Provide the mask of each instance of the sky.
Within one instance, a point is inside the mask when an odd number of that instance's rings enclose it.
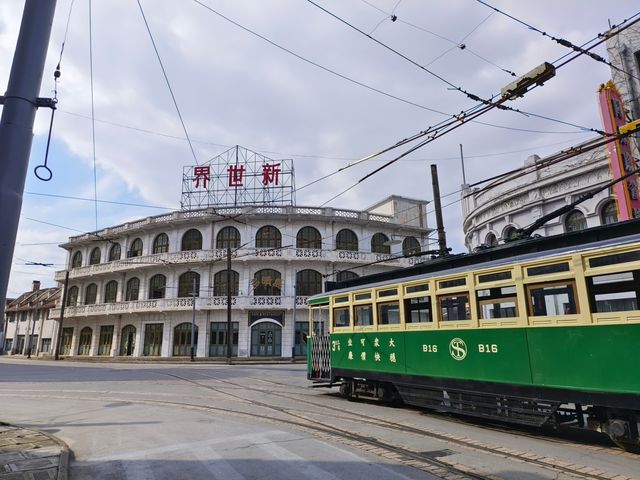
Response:
[[[349,190],[359,179],[412,146],[402,147],[304,187],[354,161],[392,145],[477,104],[450,85],[487,99],[516,78],[546,61],[553,63],[571,51],[476,0],[427,1],[421,0],[313,0],[327,12],[307,0],[58,0],[40,96],[53,97],[55,65],[60,61],[61,77],[57,85],[58,106],[53,125],[48,163],[54,175],[48,183],[37,179],[32,170],[43,162],[51,112],[43,108],[37,113],[30,162],[7,298],[31,289],[32,280],[40,280],[43,287],[55,286],[54,271],[63,270],[67,252],[58,246],[72,236],[180,208],[182,167],[206,162],[237,144],[273,159],[294,159],[297,206],[326,205],[359,211],[392,194],[432,201],[430,164],[437,165],[448,242],[455,252],[465,252],[460,191],[463,176],[459,145],[463,145],[466,182],[471,184],[518,167],[532,154],[542,157],[595,136],[589,129],[601,127],[596,94],[599,85],[610,79],[609,67],[583,55],[558,69],[555,77],[508,105],[536,115],[494,110],[422,147]],[[581,45],[638,12],[637,2],[580,0],[521,2],[492,0],[487,3],[551,35]],[[3,0],[0,4],[0,90],[6,89],[24,4],[22,0]],[[188,143],[152,42],[153,38],[194,151]],[[428,207],[428,225],[435,228],[434,208]],[[605,56],[604,44],[592,50]],[[28,265],[33,262],[53,264],[49,267]]]

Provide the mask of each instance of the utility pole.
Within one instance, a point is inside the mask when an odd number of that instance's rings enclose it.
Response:
[[[37,313],[41,312],[39,310],[35,310],[32,315],[31,334],[30,332],[27,348],[27,358],[31,359],[31,352],[33,344],[33,338],[35,331],[36,315],[36,311]]]
[[[432,183],[434,199],[434,204],[436,217],[436,221],[438,237],[439,256],[443,257],[447,255],[448,251],[446,243],[446,237],[443,223],[441,202],[437,169],[436,165],[432,163],[431,168]]]
[[[65,272],[65,279],[63,289],[62,301],[58,332],[58,336],[55,347],[54,359],[59,361],[59,353],[61,348],[64,316],[65,308],[67,301],[67,297],[69,274],[68,268]]]
[[[192,289],[192,315],[191,334],[190,361],[194,362],[195,358],[194,344],[195,334],[195,327],[196,305],[196,278],[194,274]]]
[[[464,162],[463,149],[463,148],[462,144],[459,144],[460,150],[461,165],[462,171],[463,185],[466,185],[466,178]]]
[[[227,343],[227,350],[226,354],[227,358],[227,361],[230,365],[232,354],[232,333],[231,310],[232,297],[231,278],[231,248],[227,246],[227,270],[226,274],[227,286],[227,333],[226,337]]]
[[[26,0],[6,93],[0,100],[4,105],[0,122],[0,223],[2,230],[0,237],[0,318],[4,318],[7,290],[15,244],[32,141],[35,113],[38,106],[56,107],[52,100],[38,98],[55,9],[56,0]]]
[[[297,271],[294,271],[294,295],[292,327],[292,354],[291,359],[293,363],[295,356],[295,346],[296,318],[297,296]]]

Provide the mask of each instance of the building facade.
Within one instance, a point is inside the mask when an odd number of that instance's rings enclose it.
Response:
[[[463,227],[465,235],[465,244],[469,250],[497,244],[506,240],[519,228],[527,227],[539,218],[575,201],[583,195],[590,193],[612,180],[607,149],[603,147],[552,165],[542,166],[546,161],[535,155],[526,160],[523,166],[527,173],[520,172],[499,180],[482,188],[471,189],[466,185],[462,186]],[[618,34],[610,36],[607,41],[608,60],[616,67],[611,69],[613,83],[623,98],[626,121],[640,120],[640,25],[636,24]],[[535,234],[547,236],[605,224],[617,221],[618,217],[614,193],[609,189],[595,194],[592,198],[580,203],[572,210],[550,221],[536,230]],[[637,132],[629,140],[633,157],[638,161],[638,136]]]
[[[40,289],[40,281],[34,281],[32,290],[24,293],[14,300],[8,301],[5,314],[3,353],[10,355],[40,356],[53,355],[54,347],[58,332],[58,320],[52,317],[53,310],[60,299],[61,288],[50,288]]]
[[[199,209],[149,217],[89,234],[72,237],[62,247],[68,251],[67,270],[56,273],[56,280],[62,284],[68,271],[66,300],[62,330],[62,355],[121,357],[182,357],[191,355],[192,330],[195,357],[225,357],[227,350],[228,314],[231,318],[232,357],[288,357],[305,355],[308,329],[306,297],[323,292],[324,282],[411,265],[420,259],[416,255],[427,245],[426,202],[392,196],[363,211],[308,207],[264,205]],[[53,317],[60,317],[61,309],[56,308]]]

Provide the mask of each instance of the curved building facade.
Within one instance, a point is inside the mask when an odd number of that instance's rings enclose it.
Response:
[[[227,352],[227,320],[231,317],[232,357],[290,357],[306,354],[306,336],[308,329],[306,297],[323,292],[324,282],[411,265],[419,260],[419,256],[402,256],[419,253],[427,243],[426,202],[393,196],[364,211],[292,206],[248,206],[184,211],[150,217],[88,234],[72,237],[62,247],[68,251],[68,269],[56,273],[56,281],[63,283],[68,272],[67,290],[62,329],[62,355],[121,357],[182,357],[190,355],[192,324],[195,335],[193,340],[195,357],[224,357]],[[53,316],[59,318],[61,311],[56,309]]]

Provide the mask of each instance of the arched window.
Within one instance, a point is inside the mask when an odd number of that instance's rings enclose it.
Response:
[[[227,296],[227,270],[223,270],[218,272],[214,276],[214,296]],[[231,270],[231,295],[236,297],[239,293],[239,276],[238,272]]]
[[[89,261],[89,265],[95,265],[100,263],[101,257],[101,252],[99,247],[96,247],[91,251]]]
[[[281,295],[281,275],[278,271],[270,269],[263,269],[254,274],[253,282],[254,296],[277,296]]]
[[[186,322],[176,326],[174,329],[173,356],[185,356],[190,355],[191,347],[191,343],[192,327],[192,323]],[[193,333],[194,355],[197,347],[198,329],[196,325],[193,329]]]
[[[111,279],[105,286],[104,299],[104,303],[116,303],[118,285],[117,281]]]
[[[149,299],[158,299],[165,298],[166,281],[166,277],[162,274],[158,274],[153,276],[150,280],[149,287]]]
[[[579,231],[587,228],[586,218],[583,213],[578,210],[573,210],[568,213],[565,219],[565,231],[570,232]]]
[[[308,269],[297,272],[296,279],[296,295],[301,296],[311,296],[322,292],[322,275],[314,270]]]
[[[79,290],[77,286],[73,286],[68,289],[67,296],[67,301],[66,306],[76,306],[78,301],[78,298]]]
[[[92,336],[92,329],[89,327],[85,327],[81,330],[79,339],[78,350],[78,355],[90,355]]]
[[[322,247],[322,240],[320,232],[316,228],[309,226],[307,226],[300,229],[297,234],[296,239],[296,248],[321,249]]]
[[[336,249],[339,250],[358,251],[358,239],[355,233],[348,229],[341,229],[336,236]]]
[[[357,274],[351,271],[341,271],[336,274],[336,281],[341,282],[354,279],[359,277]]]
[[[227,226],[220,230],[217,235],[216,240],[216,249],[225,249],[229,248],[236,249],[240,247],[241,243],[241,237],[239,231],[235,227],[231,226]]]
[[[85,294],[84,304],[87,305],[96,303],[97,291],[97,286],[95,283],[91,283],[86,287]]]
[[[182,251],[201,250],[202,248],[202,235],[199,230],[195,229],[190,229],[183,235],[182,240],[181,249]]]
[[[517,235],[517,231],[515,227],[511,226],[510,226],[505,229],[503,233],[503,237],[502,237],[504,241],[514,240]]]
[[[153,254],[166,253],[169,251],[169,239],[166,233],[161,233],[154,238],[153,247],[153,251],[152,249]]]
[[[196,272],[188,271],[179,276],[178,293],[178,297],[192,297],[194,290],[194,280],[195,282],[195,296],[198,297],[200,288],[200,275]]]
[[[614,223],[618,222],[618,214],[616,205],[614,200],[609,202],[605,203],[601,211],[601,224],[605,225]]]
[[[498,245],[498,241],[496,237],[493,233],[489,233],[486,238],[485,240],[485,244],[489,246],[494,246]]]
[[[390,245],[386,244],[386,242],[389,242],[389,238],[385,234],[381,233],[377,233],[372,236],[371,242],[371,252],[373,253],[390,254]]]
[[[113,261],[120,260],[121,256],[121,247],[119,243],[114,243],[111,247],[109,251],[109,255],[108,259],[109,261]]]
[[[142,255],[143,247],[143,243],[141,239],[140,238],[136,238],[131,244],[129,251],[127,253],[127,258],[135,257],[140,256]]]
[[[78,268],[82,266],[82,254],[79,250],[73,255],[72,260],[71,267],[74,268]]]
[[[255,243],[256,248],[281,248],[281,233],[276,227],[272,226],[265,226],[260,228],[256,234],[256,238]]]
[[[407,255],[418,254],[421,250],[420,244],[415,237],[409,236],[404,239],[402,245],[402,249],[403,255]]]
[[[127,281],[126,290],[125,301],[137,301],[139,298],[139,291],[140,281],[137,277],[133,277]]]

